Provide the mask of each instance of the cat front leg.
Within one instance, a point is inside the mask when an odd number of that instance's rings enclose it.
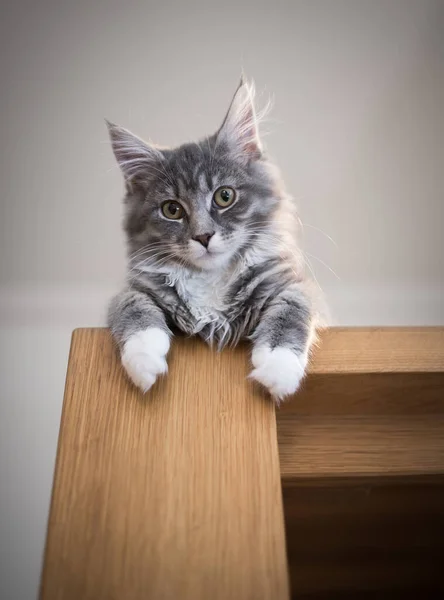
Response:
[[[297,284],[293,284],[270,301],[265,307],[261,315],[260,320],[251,338],[253,342],[252,358],[253,370],[250,377],[258,382],[268,390],[277,403],[297,391],[304,376],[307,366],[310,348],[315,339],[315,331],[314,320],[309,300]]]
[[[137,291],[125,290],[112,299],[108,313],[108,324],[115,339],[120,349],[122,365],[131,381],[144,393],[150,389],[158,377],[166,374],[168,370],[166,357],[170,347],[171,333],[167,326],[164,314],[148,295]]]

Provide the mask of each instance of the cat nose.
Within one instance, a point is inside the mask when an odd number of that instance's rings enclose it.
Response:
[[[194,240],[199,242],[200,243],[206,248],[208,247],[210,239],[214,235],[214,231],[213,233],[208,233],[200,235],[198,235],[193,238]]]

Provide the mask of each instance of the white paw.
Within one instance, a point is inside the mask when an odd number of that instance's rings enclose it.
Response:
[[[268,389],[271,394],[278,402],[286,396],[293,394],[297,391],[304,376],[308,358],[307,354],[298,355],[288,348],[282,347],[271,348],[266,346],[254,348],[252,355],[252,363],[255,368],[249,376]]]
[[[152,327],[142,331],[140,331],[132,335],[126,342],[123,347],[121,357],[122,363],[129,377],[136,386],[141,389],[144,393],[148,391],[154,383],[159,375],[166,374],[168,369],[167,363],[165,358],[170,346],[169,336],[161,328]]]

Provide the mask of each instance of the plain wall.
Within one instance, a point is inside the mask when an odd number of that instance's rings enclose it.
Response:
[[[272,95],[275,106],[265,126],[267,148],[281,168],[289,189],[297,200],[305,227],[306,258],[328,298],[334,322],[346,325],[420,325],[444,323],[443,225],[444,221],[444,2],[438,0],[210,1],[101,1],[20,0],[2,3],[0,23],[0,326],[0,436],[0,600],[28,600],[36,597],[56,446],[70,331],[75,326],[102,325],[107,299],[120,286],[124,272],[124,246],[120,228],[123,184],[108,144],[104,116],[164,146],[179,143],[213,132],[221,122],[242,70],[255,80],[261,105]]]

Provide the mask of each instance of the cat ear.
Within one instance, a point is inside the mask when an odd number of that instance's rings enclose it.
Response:
[[[231,103],[222,125],[217,134],[217,138],[218,142],[223,142],[228,145],[230,151],[236,153],[240,159],[248,160],[253,159],[259,159],[262,154],[262,147],[259,136],[257,119],[253,100],[254,96],[254,88],[253,84],[248,84],[242,77]]]
[[[116,159],[121,169],[127,184],[140,180],[148,179],[151,172],[157,171],[158,167],[154,166],[165,160],[162,152],[153,146],[145,142],[126,129],[116,125],[106,120],[113,151]]]

